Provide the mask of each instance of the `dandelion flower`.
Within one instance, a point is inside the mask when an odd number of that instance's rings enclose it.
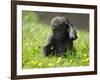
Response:
[[[86,61],[89,61],[89,58],[87,58]]]
[[[50,63],[47,65],[52,66],[54,66]]]
[[[82,61],[86,62],[86,58],[85,60]]]
[[[61,62],[61,58],[58,58],[57,62],[55,63],[57,63]]]
[[[40,66],[43,64],[41,63],[37,64]]]
[[[35,65],[37,62],[38,61],[31,61],[31,63]]]
[[[34,61],[31,61],[32,64]]]
[[[35,60],[34,65],[37,63]]]
[[[60,63],[60,61],[58,59],[56,63]]]
[[[87,54],[84,54],[84,57],[87,57]]]
[[[61,61],[61,58],[58,58],[59,61]]]
[[[89,58],[86,58],[86,59],[82,61],[87,62],[89,61]]]
[[[74,61],[72,60],[71,58],[70,62]]]

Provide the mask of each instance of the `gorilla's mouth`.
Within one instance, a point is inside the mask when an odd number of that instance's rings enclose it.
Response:
[[[69,38],[72,40],[74,40],[78,38],[77,34],[76,33],[75,31],[74,34]]]
[[[78,35],[74,36],[70,39],[73,40],[74,40],[78,38],[77,36]]]

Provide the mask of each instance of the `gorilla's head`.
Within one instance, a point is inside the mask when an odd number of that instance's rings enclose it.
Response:
[[[77,39],[77,34],[75,29],[71,22],[65,17],[61,17],[57,16],[51,20],[51,26],[53,34],[54,35],[55,35],[57,39],[64,39],[62,38],[66,37],[71,40],[73,40]]]

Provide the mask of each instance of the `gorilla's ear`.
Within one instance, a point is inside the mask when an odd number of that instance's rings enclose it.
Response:
[[[74,40],[77,39],[77,34],[75,28],[67,18],[66,21],[66,22],[69,27],[69,38],[70,40]]]

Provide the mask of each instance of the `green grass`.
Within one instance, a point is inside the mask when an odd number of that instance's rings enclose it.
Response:
[[[42,48],[44,45],[46,41],[47,37],[50,33],[51,32],[50,25],[44,23],[39,20],[37,15],[35,13],[29,12],[23,12],[23,44],[22,61],[22,67],[25,68],[38,68],[55,67],[63,67],[68,66],[66,67],[75,66],[88,66],[89,64],[89,32],[80,30],[77,31],[78,35],[79,35],[77,40],[74,41],[74,47],[76,51],[76,53],[74,51],[66,52],[70,54],[67,55],[67,57],[65,57],[61,58],[63,57],[52,56],[44,57],[41,52]],[[72,55],[75,53],[76,55]]]

